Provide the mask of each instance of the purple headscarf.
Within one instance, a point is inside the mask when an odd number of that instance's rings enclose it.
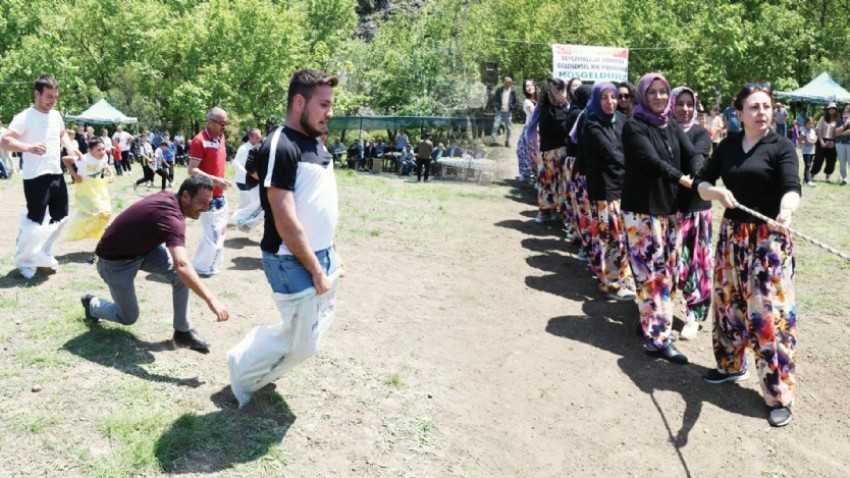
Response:
[[[688,131],[693,125],[698,124],[698,118],[700,107],[699,99],[693,90],[686,86],[681,86],[673,89],[670,94],[670,102],[669,107],[670,109],[668,114],[670,119],[674,121],[679,122],[675,116],[675,105],[679,96],[683,93],[690,93],[694,100],[694,104],[693,111],[690,118],[688,119],[688,123],[681,125],[684,131]]]
[[[663,112],[660,114],[655,113],[651,108],[646,97],[646,92],[649,88],[652,82],[656,80],[661,80],[669,91],[670,88],[669,83],[660,73],[646,73],[640,80],[638,86],[638,104],[633,113],[633,117],[640,118],[656,126],[661,127],[666,126],[670,109],[670,103],[668,102]]]
[[[612,123],[615,117],[613,113],[609,114],[604,113],[601,106],[601,97],[604,91],[611,89],[616,93],[618,93],[618,88],[614,83],[608,82],[599,82],[594,85],[591,95],[591,99],[587,106],[589,117],[593,117],[607,123]]]

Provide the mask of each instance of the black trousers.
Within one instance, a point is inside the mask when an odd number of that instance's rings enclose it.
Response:
[[[431,158],[426,158],[424,159],[420,158],[416,158],[416,167],[417,181],[421,180],[423,168],[424,168],[424,179],[428,182],[431,165]]]
[[[41,224],[45,218],[45,213],[49,212],[51,223],[57,222],[68,216],[69,211],[67,186],[63,174],[45,174],[32,179],[23,180],[27,211],[27,218],[36,223]]]
[[[804,181],[807,183],[812,181],[812,174],[811,170],[814,157],[814,154],[803,154],[804,166]]]
[[[820,172],[822,167],[826,176],[830,175],[834,172],[837,159],[837,152],[834,147],[829,149],[821,147],[819,141],[816,146],[816,151],[811,171],[811,175],[814,176]]]

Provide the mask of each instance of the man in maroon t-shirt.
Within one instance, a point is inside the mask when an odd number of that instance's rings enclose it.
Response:
[[[114,303],[88,294],[81,298],[86,318],[92,321],[106,320],[126,325],[135,323],[140,314],[134,281],[139,270],[164,276],[172,285],[173,305],[174,345],[208,353],[209,344],[191,326],[189,316],[189,289],[203,299],[219,321],[227,321],[230,315],[224,305],[207,289],[190,264],[185,246],[185,217],[196,219],[208,208],[212,198],[214,185],[211,179],[198,175],[186,179],[176,194],[165,191],[151,195],[135,203],[119,215],[104,233],[96,248],[98,272],[109,287]]]
[[[210,276],[220,272],[224,264],[223,250],[229,215],[224,192],[233,184],[225,178],[226,148],[224,129],[228,124],[226,111],[219,107],[213,107],[208,113],[206,127],[192,139],[190,146],[188,173],[191,176],[199,175],[209,177],[214,183],[213,197],[209,211],[201,214],[202,237],[198,248],[192,261],[193,266],[199,275]]]

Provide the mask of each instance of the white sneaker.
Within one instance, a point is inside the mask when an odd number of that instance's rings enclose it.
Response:
[[[27,279],[31,279],[36,275],[37,269],[33,267],[19,267],[19,271],[24,278]]]
[[[541,224],[545,222],[549,219],[549,215],[541,212],[538,212],[537,216],[535,218],[535,223]]]
[[[807,186],[814,187],[816,186],[816,183],[813,181],[808,181],[806,184]]]
[[[634,292],[628,290],[628,289],[622,287],[615,292],[606,293],[606,298],[617,301],[625,302],[634,300],[636,296]]]
[[[588,258],[587,255],[584,250],[581,250],[576,258],[579,261],[584,262],[588,262]]]
[[[688,317],[679,335],[680,338],[684,340],[691,340],[697,337],[699,330],[700,324],[692,317]]]

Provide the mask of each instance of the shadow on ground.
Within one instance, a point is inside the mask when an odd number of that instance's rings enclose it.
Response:
[[[54,257],[60,264],[73,263],[83,264],[87,263],[90,264],[94,264],[91,260],[94,253],[92,252],[72,252],[74,253],[69,253],[59,256]]]
[[[20,287],[33,287],[38,286],[46,282],[50,277],[56,273],[53,269],[38,268],[35,276],[31,279],[27,279],[23,277],[17,268],[14,268],[1,278],[0,279],[0,289],[8,289]]]
[[[527,204],[536,208],[537,204],[537,192],[535,188],[527,183],[516,179],[506,179],[500,183],[510,188],[508,192],[505,196],[507,198],[523,204]]]
[[[202,384],[196,377],[190,378],[179,378],[148,372],[142,365],[155,363],[154,353],[174,349],[171,339],[153,343],[140,340],[132,333],[122,328],[108,328],[95,324],[89,324],[89,330],[65,343],[62,348],[77,356],[106,367],[110,367],[122,372],[146,380],[196,388]]]
[[[249,237],[236,237],[232,238],[225,239],[224,243],[224,247],[228,249],[242,249],[250,247],[254,248],[254,247],[258,248],[260,243],[254,240]]]
[[[238,409],[237,403],[228,386],[212,395],[211,399],[219,410],[203,415],[188,413],[181,415],[155,443],[154,453],[164,472],[170,474],[199,473],[213,473],[228,469],[237,464],[250,462],[265,456],[272,447],[281,443],[296,417],[280,394],[276,392],[274,384],[270,384],[257,392],[249,403],[242,410]]]
[[[641,391],[651,396],[661,419],[669,433],[669,441],[675,448],[683,467],[683,476],[692,476],[681,450],[686,444],[706,402],[733,414],[761,418],[766,416],[765,404],[760,394],[756,391],[733,384],[718,386],[705,383],[701,377],[708,369],[698,365],[690,364],[686,366],[675,365],[647,355],[643,350],[641,339],[634,334],[639,318],[636,303],[616,303],[594,300],[584,302],[582,310],[585,316],[563,316],[550,319],[546,328],[547,332],[556,336],[578,341],[615,354],[620,357],[617,362],[624,374],[630,378]],[[654,391],[671,391],[679,395],[686,405],[681,424],[673,423],[655,399]]]
[[[261,259],[257,257],[234,257],[232,260],[233,265],[230,267],[228,267],[228,270],[238,270],[243,271],[258,270],[262,270],[263,268]]]

